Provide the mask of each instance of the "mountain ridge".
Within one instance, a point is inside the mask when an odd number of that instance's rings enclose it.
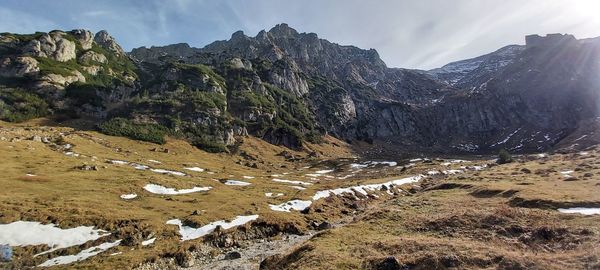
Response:
[[[91,41],[91,32],[83,30],[58,31],[27,36],[3,34],[0,40],[1,69],[5,87],[16,87],[48,104],[49,112],[60,111],[110,122],[113,118],[119,125],[102,125],[114,129],[124,125],[134,131],[104,130],[115,135],[142,137],[136,129],[146,130],[149,124],[158,137],[168,135],[186,138],[197,146],[216,151],[224,151],[248,134],[293,148],[301,147],[303,140],[318,141],[320,136],[328,133],[348,141],[365,141],[382,151],[486,152],[504,148],[516,151],[543,151],[549,149],[577,128],[579,122],[599,114],[593,103],[598,99],[592,74],[598,69],[593,60],[598,58],[598,43],[594,40],[571,41],[552,46],[508,46],[486,55],[449,64],[439,69],[424,71],[387,67],[375,49],[365,50],[352,46],[342,46],[319,38],[315,33],[299,33],[286,24],[280,24],[267,31],[261,31],[253,38],[240,31],[233,33],[229,40],[216,41],[201,48],[194,48],[185,43],[147,48],[139,47],[126,54],[111,36],[103,30]],[[551,35],[534,39],[541,44],[551,43],[549,39],[566,37]],[[553,93],[546,94],[534,80],[544,80]],[[3,103],[4,117],[17,110],[14,105]],[[560,66],[544,67],[559,57],[569,69]],[[545,73],[532,76],[533,67],[543,68]],[[3,99],[8,100],[15,91],[5,90]],[[582,50],[593,59],[582,62]],[[562,92],[572,93],[572,99],[562,99]],[[579,83],[567,83],[568,73]],[[561,73],[560,78],[543,75]],[[548,109],[547,104],[555,104],[556,109]],[[551,123],[551,119],[564,119],[556,123]],[[563,88],[551,87],[560,84]]]

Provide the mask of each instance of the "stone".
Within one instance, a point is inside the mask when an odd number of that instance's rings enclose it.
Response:
[[[373,268],[377,270],[400,270],[406,268],[393,256],[389,256],[375,263]]]
[[[104,64],[102,63],[107,63],[107,59],[105,55],[92,51],[88,51],[79,57],[78,61],[81,63],[86,64],[99,63]]]
[[[88,50],[92,48],[94,40],[94,37],[91,31],[80,29],[76,29],[69,32],[78,40],[83,50]]]
[[[237,251],[233,251],[228,253],[225,255],[225,260],[231,260],[240,259],[241,257],[241,253]]]
[[[65,62],[76,58],[76,44],[68,39],[64,38],[65,32],[56,31],[48,34],[44,34],[40,37],[29,42],[24,48],[25,54],[37,57],[46,57],[61,62]]]
[[[325,221],[318,224],[319,225],[315,228],[320,231],[322,230],[325,230],[333,228],[332,224],[331,224],[328,222]]]
[[[194,266],[195,264],[195,259],[190,252],[184,251],[180,251],[175,254],[175,260],[178,265],[184,268],[188,268]]]

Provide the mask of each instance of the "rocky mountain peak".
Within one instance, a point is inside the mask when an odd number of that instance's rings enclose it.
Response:
[[[97,44],[105,49],[106,49],[113,52],[118,55],[125,55],[125,53],[121,46],[117,43],[115,39],[105,30],[101,30],[94,36],[94,40]]]
[[[269,29],[269,33],[275,37],[280,38],[290,38],[298,36],[299,34],[296,30],[290,27],[289,26],[289,25],[285,23],[282,23],[277,25],[270,30]]]
[[[240,40],[242,40],[248,38],[243,31],[239,30],[235,32],[234,32],[231,37],[231,41]]]
[[[548,34],[543,37],[539,35],[530,35],[526,36],[526,48],[539,47],[550,47],[559,46],[564,44],[576,42],[576,38],[572,35],[568,34],[560,34],[557,33],[553,34]]]

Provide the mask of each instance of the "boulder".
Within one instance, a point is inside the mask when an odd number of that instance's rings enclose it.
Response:
[[[107,61],[107,57],[102,54],[92,51],[88,51],[79,57],[78,61],[83,64],[90,64],[95,62],[98,63],[106,63]]]
[[[80,44],[82,48],[82,49],[87,50],[91,49],[94,41],[94,37],[92,33],[90,31],[81,29],[75,29],[77,30],[73,30],[69,33],[71,34],[77,39]]]
[[[38,61],[32,57],[26,56],[20,56],[22,57],[10,58],[5,58],[0,61],[0,75],[6,77],[21,77],[33,75],[37,74],[40,70],[38,66]]]
[[[240,259],[241,257],[241,253],[237,251],[234,251],[230,252],[225,255],[225,259],[227,260],[231,260]]]
[[[24,53],[27,55],[37,57],[46,57],[61,62],[65,62],[76,58],[76,46],[75,42],[69,40],[64,37],[65,32],[56,31],[48,34],[44,34],[40,37],[29,42],[24,48]]]

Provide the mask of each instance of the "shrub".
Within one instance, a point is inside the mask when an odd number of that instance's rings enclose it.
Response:
[[[21,122],[40,117],[46,116],[48,113],[48,104],[42,98],[37,95],[18,88],[0,88],[0,119],[11,122]]]
[[[162,144],[166,143],[165,137],[168,132],[168,129],[158,124],[139,124],[127,119],[121,118],[113,118],[99,125],[100,132],[108,135],[128,137],[128,138]]]
[[[512,162],[513,161],[512,157],[508,151],[504,149],[502,149],[499,151],[497,163],[499,164],[503,164]]]
[[[214,142],[206,139],[202,137],[200,137],[193,142],[193,145],[207,152],[212,153],[228,153],[229,151],[225,145],[220,143]]]

